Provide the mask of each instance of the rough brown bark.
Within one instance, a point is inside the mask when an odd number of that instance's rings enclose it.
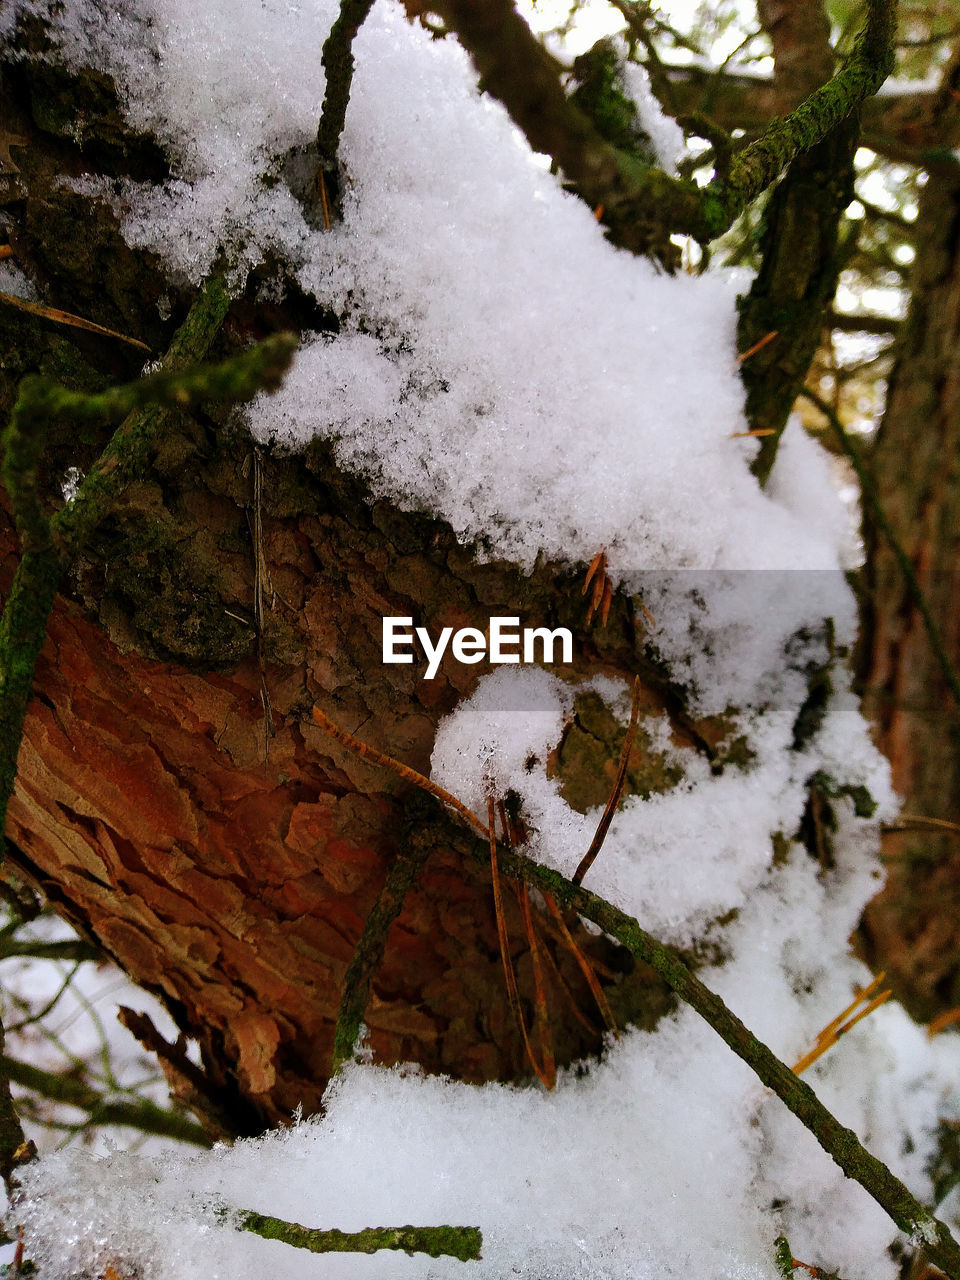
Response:
[[[910,558],[953,664],[960,662],[960,616],[956,607],[960,582],[960,178],[932,173],[924,189],[916,229],[911,308],[900,339],[898,359],[890,381],[887,408],[873,454],[873,471],[888,517]],[[868,525],[867,623],[863,663],[867,709],[874,719],[879,744],[891,760],[895,785],[905,799],[905,814],[960,823],[960,714],[929,643],[921,618],[879,532]],[[960,843],[957,835],[928,829],[887,837],[887,890],[869,907],[864,925],[865,944],[873,961],[885,968],[898,996],[923,1020],[960,1002],[960,960],[955,925],[960,904]],[[957,110],[960,58],[955,56],[933,110],[940,138],[948,146],[960,141],[960,114]]]

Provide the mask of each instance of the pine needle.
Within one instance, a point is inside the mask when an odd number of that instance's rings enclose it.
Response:
[[[517,983],[509,946],[509,937],[504,914],[497,853],[494,799],[491,793],[488,797],[488,825],[491,873],[498,938],[509,1004],[520,1030],[528,1059],[537,1075],[547,1089],[553,1089],[555,1081],[538,1062],[533,1050],[523,1018]]]
[[[150,354],[152,350],[143,342],[80,317],[56,309],[32,302],[4,292],[0,292],[0,304],[7,305],[45,319],[61,324],[115,339]]]
[[[755,343],[746,351],[738,355],[736,362],[741,364],[766,346],[778,336],[778,331],[774,330],[769,332]]]
[[[561,911],[552,894],[542,891],[545,903],[556,921],[566,944],[576,960],[589,987],[607,1028],[619,1039],[620,1033],[613,1016],[612,1011],[597,977],[589,961],[575,941],[568,927]]]
[[[830,1049],[837,1040],[848,1032],[859,1022],[891,997],[892,991],[888,989],[877,992],[884,979],[885,974],[881,971],[868,986],[858,993],[855,999],[838,1015],[819,1032],[814,1045],[791,1069],[798,1075]]]
[[[415,770],[390,756],[362,742],[347,731],[334,724],[315,704],[312,717],[322,729],[348,749],[363,758],[390,770],[405,780],[419,786],[465,817],[485,838],[489,833],[487,825],[458,799],[443,788]]]
[[[960,1005],[943,1012],[932,1019],[927,1026],[927,1036],[931,1039],[948,1027],[960,1022]]]
[[[578,866],[572,877],[573,884],[581,884],[586,873],[599,853],[620,800],[625,782],[628,765],[637,727],[642,689],[640,680],[637,676],[633,683],[631,716],[624,742],[621,750],[616,779],[612,790],[590,846]]]

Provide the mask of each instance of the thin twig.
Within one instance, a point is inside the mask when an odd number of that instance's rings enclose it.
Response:
[[[243,1209],[235,1216],[238,1229],[315,1253],[348,1252],[369,1254],[384,1249],[403,1251],[409,1254],[420,1253],[433,1257],[450,1256],[465,1262],[481,1258],[482,1235],[478,1228],[449,1226],[423,1227],[368,1228],[358,1232],[343,1232],[335,1229],[318,1230]]]
[[[407,841],[402,840],[376,900],[365,920],[362,931],[346,973],[334,1036],[334,1047],[331,1074],[335,1073],[352,1057],[367,1007],[372,979],[382,960],[390,927],[399,914],[407,895],[429,854],[429,849],[423,846],[411,847]]]
[[[329,186],[336,192],[339,143],[344,126],[355,64],[352,52],[352,43],[372,7],[372,0],[341,0],[339,13],[324,43],[321,60],[326,79],[325,92],[317,134],[320,169],[318,176],[318,192],[322,204],[325,226],[330,227]]]

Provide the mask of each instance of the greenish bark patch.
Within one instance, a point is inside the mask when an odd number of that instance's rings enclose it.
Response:
[[[589,691],[576,696],[574,703],[574,718],[564,735],[548,773],[557,776],[562,797],[571,807],[582,813],[606,803],[616,776],[617,764],[626,734],[626,728],[597,693]],[[638,728],[630,758],[623,795],[636,795],[644,798],[671,790],[683,777],[682,767],[660,752],[652,751],[650,735],[645,733],[641,722]]]

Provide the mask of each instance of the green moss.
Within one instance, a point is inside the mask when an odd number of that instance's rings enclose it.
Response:
[[[626,726],[621,723],[597,693],[590,691],[577,695],[574,702],[574,718],[564,735],[549,773],[559,779],[561,795],[571,807],[582,813],[607,802],[615,780],[619,758],[626,735]],[[683,778],[682,768],[664,755],[651,749],[651,740],[640,725],[636,734],[628,768],[624,795],[637,795],[643,798],[671,790]]]

